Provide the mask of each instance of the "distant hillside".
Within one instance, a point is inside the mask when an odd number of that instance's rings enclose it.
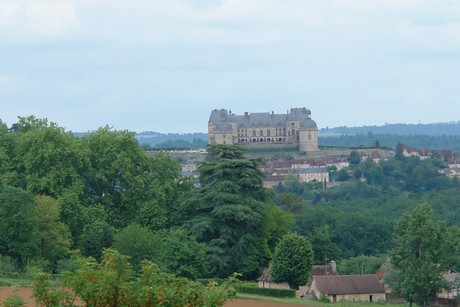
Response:
[[[383,126],[373,126],[351,127],[341,126],[343,127],[329,128],[323,128],[319,130],[319,134],[324,136],[331,135],[345,135],[368,134],[369,132],[373,134],[382,134],[405,135],[426,135],[430,136],[453,135],[460,135],[460,120],[455,122],[424,124],[387,124]]]
[[[365,147],[373,147],[378,140],[379,145],[394,148],[398,142],[423,149],[445,149],[460,152],[460,121],[455,122],[424,124],[387,124],[383,126],[341,127],[319,129],[319,146]],[[139,144],[146,148],[186,148],[195,149],[206,148],[208,137],[207,133],[161,133],[149,131],[135,134]],[[87,133],[74,133],[77,135],[82,136]]]
[[[149,132],[151,131],[135,134],[138,141],[141,146],[149,146],[153,148],[157,147],[158,148],[202,148],[206,147],[207,142],[208,138],[207,133],[186,133],[182,134],[176,133],[169,133],[165,134],[156,132]]]

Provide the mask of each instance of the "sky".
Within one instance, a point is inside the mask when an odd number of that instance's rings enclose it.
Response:
[[[0,0],[0,119],[9,126],[22,117],[31,115],[49,120],[72,132],[88,132],[107,125],[117,130],[168,132],[175,133],[207,132],[207,123],[212,109],[227,109],[239,115],[249,112],[266,112],[285,113],[292,107],[308,107],[318,127],[379,125],[398,123],[426,123],[460,121],[460,1],[452,0]]]

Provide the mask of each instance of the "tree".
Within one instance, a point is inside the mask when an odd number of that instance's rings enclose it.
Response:
[[[278,283],[287,282],[291,288],[296,289],[301,285],[306,284],[310,277],[313,263],[313,251],[310,242],[304,237],[290,232],[289,234],[285,235],[276,247],[271,266],[271,274],[274,282]]]
[[[70,237],[71,239],[70,231],[67,225],[66,225],[60,221],[60,207],[58,202],[54,199],[48,196],[36,196],[37,226],[36,236],[39,243],[39,255],[44,259],[55,262],[59,259],[67,256],[67,252],[69,251],[71,242]]]
[[[342,168],[338,173],[336,180],[339,181],[347,181],[350,177],[350,175],[348,173],[346,168]]]
[[[9,256],[13,258],[19,268],[23,268],[27,262],[35,256],[37,251],[37,241],[35,233],[37,222],[34,197],[31,193],[21,189],[8,186],[0,189],[0,254]]]
[[[338,245],[332,242],[329,231],[329,225],[322,225],[322,226],[315,228],[313,233],[311,237],[311,243],[313,248],[314,256],[314,264],[324,264],[326,261],[333,260],[337,261],[339,257],[341,251]]]
[[[112,246],[114,233],[115,232],[114,228],[104,221],[97,220],[92,223],[85,226],[79,239],[78,245],[83,254],[88,257],[92,257],[99,260],[103,254],[103,250]]]
[[[159,259],[160,251],[160,244],[158,236],[153,233],[149,228],[135,224],[131,224],[119,231],[114,237],[113,248],[120,252],[120,253],[129,257],[129,261],[135,270],[139,271],[143,260],[155,261],[156,263]]]
[[[351,167],[357,166],[361,161],[361,158],[359,152],[355,151],[351,151],[348,157],[348,161],[349,161]]]
[[[362,255],[350,258],[342,260],[338,266],[338,270],[340,275],[350,275],[371,274],[375,274],[378,270],[384,263],[386,257],[382,256],[367,256]]]
[[[144,190],[144,182],[141,178],[142,174],[147,171],[148,163],[148,157],[138,144],[133,132],[112,130],[111,128],[106,126],[83,137],[83,143],[89,150],[89,157],[91,165],[91,171],[85,182],[85,206],[89,206],[99,204],[104,207],[109,217],[107,221],[110,225],[116,228],[122,228],[134,221],[140,206],[140,197],[142,197]]]
[[[67,132],[55,123],[50,123],[45,119],[38,119],[33,116],[25,118],[20,118],[19,127],[15,149],[15,170],[16,178],[12,178],[11,184],[30,191],[36,195],[46,195],[57,198],[70,189],[76,190],[79,194],[83,192],[84,185],[83,179],[90,166],[87,154],[79,139],[70,132]]]
[[[210,264],[210,275],[215,276],[226,277],[235,272],[246,274],[261,271],[260,262],[256,267],[253,262],[244,262],[249,256],[259,258],[257,255],[263,252],[255,246],[263,239],[262,227],[265,215],[265,202],[268,195],[266,189],[263,188],[263,175],[257,168],[260,160],[244,158],[242,148],[231,145],[213,145],[209,147],[206,159],[199,167],[200,175],[199,179],[201,187],[189,201],[190,206],[194,209],[194,216],[184,224],[198,240],[207,244]]]
[[[394,247],[391,253],[391,261],[395,268],[396,280],[396,288],[411,303],[415,303],[420,306],[427,306],[430,297],[434,297],[438,291],[443,287],[442,273],[446,271],[446,255],[444,249],[444,241],[445,229],[442,223],[435,220],[433,211],[428,204],[419,204],[412,212],[402,215],[396,224],[393,240]]]
[[[193,280],[204,276],[207,267],[206,250],[206,245],[202,243],[197,242],[195,237],[191,236],[186,229],[177,227],[162,232],[161,246],[160,267],[164,267],[167,272],[174,273],[175,275],[185,277]]]

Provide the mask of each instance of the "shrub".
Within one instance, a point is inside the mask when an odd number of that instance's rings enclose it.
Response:
[[[234,296],[233,286],[236,280],[236,276],[232,277],[225,283],[219,286],[214,283],[204,286],[200,283],[161,272],[156,264],[146,261],[142,263],[139,275],[135,274],[126,256],[121,255],[115,250],[107,249],[103,255],[101,263],[97,263],[93,258],[83,258],[77,254],[75,260],[79,268],[73,272],[64,272],[63,277],[63,285],[70,289],[84,301],[87,306],[109,306],[113,307],[126,306],[187,306],[191,307],[198,306],[222,306],[228,298]],[[49,274],[39,273],[34,280],[34,296],[38,304],[49,306],[72,306],[74,297],[62,291],[58,291],[49,284]]]
[[[0,276],[8,276],[15,272],[15,266],[11,258],[12,257],[1,255],[0,256]]]
[[[235,288],[237,292],[241,293],[254,294],[265,296],[275,297],[280,298],[295,298],[295,293],[297,292],[293,289],[285,289],[265,288],[261,288],[250,286],[236,286]]]
[[[21,297],[16,294],[14,294],[10,296],[4,301],[2,306],[5,307],[15,307],[26,306],[25,302],[24,301]]]

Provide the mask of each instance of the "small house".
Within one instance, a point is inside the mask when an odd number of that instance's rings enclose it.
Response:
[[[308,294],[318,299],[324,296],[328,297],[330,301],[334,302],[347,301],[365,301],[370,302],[385,301],[386,297],[384,286],[375,275],[333,275],[329,276],[313,276],[311,286]]]

